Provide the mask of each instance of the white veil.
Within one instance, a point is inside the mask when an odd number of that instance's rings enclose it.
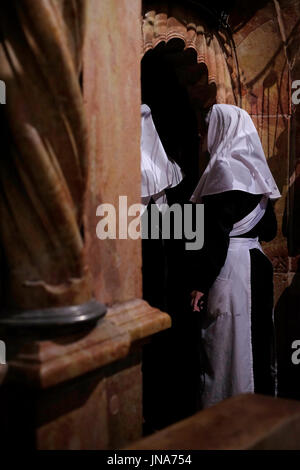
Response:
[[[144,103],[141,107],[141,165],[142,179],[141,188],[142,204],[147,206],[152,196],[159,208],[163,204],[167,204],[166,196],[164,190],[175,186],[179,184],[183,178],[182,172],[179,166],[174,162],[169,159],[164,149],[154,124],[149,106]]]
[[[208,150],[210,154],[210,160],[190,200],[194,202],[201,202],[202,196],[233,190],[240,190],[254,194],[264,194],[273,200],[282,197],[280,193],[268,165],[257,131],[249,114],[244,110],[233,105],[223,104],[214,104],[211,110],[208,129]]]

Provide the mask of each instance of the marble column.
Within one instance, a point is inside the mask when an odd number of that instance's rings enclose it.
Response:
[[[3,157],[0,172],[1,303],[0,318],[0,339],[6,341],[7,365],[0,365],[0,385],[1,443],[9,448],[66,449],[98,449],[117,448],[141,436],[142,412],[141,348],[151,335],[171,326],[169,316],[151,307],[141,299],[141,240],[99,240],[96,235],[96,209],[101,202],[117,204],[119,195],[127,195],[129,204],[139,202],[140,188],[140,75],[140,1],[100,0],[48,1],[14,0],[5,4],[1,17],[0,78],[7,85],[6,105],[1,107],[1,142],[3,146]]]

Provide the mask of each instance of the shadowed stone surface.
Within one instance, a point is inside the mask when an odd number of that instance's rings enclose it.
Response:
[[[300,403],[257,395],[239,395],[198,413],[194,416],[169,427],[126,448],[132,450],[158,450],[162,449],[169,450],[235,450],[258,449],[262,450],[279,449],[300,449]]]

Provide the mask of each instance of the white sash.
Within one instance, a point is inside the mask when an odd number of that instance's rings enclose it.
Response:
[[[268,196],[263,195],[261,199],[257,206],[247,215],[242,219],[234,224],[232,229],[230,233],[230,237],[240,235],[249,231],[259,222],[265,213],[268,201]]]

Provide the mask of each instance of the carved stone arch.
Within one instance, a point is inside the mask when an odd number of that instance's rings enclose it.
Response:
[[[235,53],[233,45],[227,34],[223,31],[214,29],[208,26],[202,18],[200,13],[187,6],[172,5],[167,2],[152,2],[151,6],[145,5],[143,9],[142,24],[142,57],[149,51],[163,44],[170,49],[176,49],[186,52],[194,51],[194,63],[203,64],[207,67],[208,80],[208,84],[215,83],[217,92],[216,97],[216,103],[239,104],[240,100],[239,94],[238,77],[238,73],[235,60]]]

